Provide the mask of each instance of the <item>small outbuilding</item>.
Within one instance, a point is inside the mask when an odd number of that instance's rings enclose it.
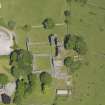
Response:
[[[70,89],[56,89],[56,92],[57,96],[68,96],[72,94],[70,93],[72,93]]]

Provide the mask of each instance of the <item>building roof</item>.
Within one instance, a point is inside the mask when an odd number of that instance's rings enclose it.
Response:
[[[56,92],[57,95],[64,96],[71,95],[71,90],[67,89],[57,89]]]
[[[5,27],[0,27],[0,55],[9,55],[12,50],[11,48],[13,44],[12,37],[11,31],[10,33],[7,29],[3,28]]]

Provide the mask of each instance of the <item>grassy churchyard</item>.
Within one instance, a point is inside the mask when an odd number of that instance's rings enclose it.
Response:
[[[72,0],[71,4],[67,4],[65,0],[0,0],[1,5],[0,12],[0,18],[4,18],[5,22],[7,22],[10,20],[14,20],[16,23],[16,28],[15,30],[16,34],[17,42],[20,48],[24,48],[26,49],[25,45],[25,41],[27,36],[31,39],[32,42],[45,43],[49,42],[48,41],[48,35],[52,33],[56,33],[59,38],[63,41],[64,37],[66,33],[66,25],[67,24],[63,25],[65,17],[64,16],[64,10],[68,8],[70,9],[71,13],[70,24],[70,28],[69,26],[70,33],[82,36],[86,42],[87,43],[88,51],[84,58],[85,58],[82,67],[78,70],[72,75],[73,83],[73,92],[71,96],[66,98],[66,99],[61,98],[61,97],[57,99],[56,104],[59,105],[105,105],[105,99],[104,101],[105,93],[104,94],[105,86],[105,75],[104,77],[105,71],[105,45],[104,47],[105,41],[105,10],[104,6],[105,4],[105,0],[88,0],[86,5],[84,5],[77,0]],[[46,87],[46,92],[45,94],[41,94],[40,89],[40,83],[38,79],[37,78],[36,90],[28,97],[24,99],[22,105],[52,105],[54,98],[55,94],[54,90],[56,86],[61,87],[65,87],[65,83],[62,81],[54,80],[54,84],[50,86]],[[4,57],[0,57],[0,73],[5,73],[9,76],[10,80],[11,80],[15,79],[10,75],[9,66],[9,62],[8,57],[2,56]],[[49,62],[50,64],[50,62],[48,57],[38,57],[36,61],[37,61],[37,64],[38,68],[43,69],[49,70],[50,68]],[[41,25],[43,21],[46,17],[51,17],[54,21],[56,24],[60,24],[62,25],[56,25],[53,29],[45,30]],[[33,47],[36,49],[34,52],[39,53],[44,53],[49,54],[50,49],[51,50],[49,46],[48,46],[44,48],[43,45],[39,45],[39,48],[37,45]],[[26,24],[31,25],[32,29],[28,32],[23,30],[23,28],[22,27]],[[9,105],[13,105],[15,104],[11,104]]]

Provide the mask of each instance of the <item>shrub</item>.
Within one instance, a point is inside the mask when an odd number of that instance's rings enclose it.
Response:
[[[46,29],[50,29],[54,28],[55,24],[52,18],[46,18],[42,23],[44,28]]]

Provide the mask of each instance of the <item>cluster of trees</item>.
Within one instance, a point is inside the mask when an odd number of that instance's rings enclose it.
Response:
[[[13,76],[17,79],[17,86],[14,99],[14,103],[18,104],[16,105],[21,105],[22,101],[25,96],[27,96],[27,94],[31,94],[34,90],[35,92],[36,82],[37,78],[35,74],[32,74],[32,59],[33,59],[32,55],[29,51],[21,49],[17,49],[15,50],[10,54],[10,58],[11,72]],[[50,84],[52,79],[50,74],[46,72],[42,72],[39,77],[40,78],[41,86],[41,91],[44,92],[45,88],[46,85]]]
[[[16,105],[21,105],[23,99],[25,94],[26,84],[25,86],[25,82],[22,78],[22,80],[17,80],[17,86],[15,94],[14,100],[13,100]]]
[[[24,97],[30,94],[34,91],[35,91],[36,83],[37,78],[35,74],[32,74],[32,62],[33,58],[32,54],[28,51],[23,49],[18,49],[16,48],[10,55],[10,59],[11,71],[12,75],[16,78],[17,82],[17,86],[14,98],[14,103],[18,104],[16,105],[21,105],[22,101]],[[52,79],[50,74],[46,72],[42,72],[39,77],[41,84],[41,91],[44,92],[45,88],[46,85],[50,84]]]
[[[31,93],[35,90],[37,78],[38,77],[34,74],[30,74],[28,77],[28,81],[29,81],[27,85],[26,92]]]
[[[48,18],[44,19],[44,21],[42,23],[44,28],[46,29],[50,29],[54,28],[55,24],[52,18]]]
[[[0,26],[2,26],[6,27],[11,30],[14,30],[16,27],[16,22],[13,20],[9,20],[7,23],[7,20],[6,22],[4,18],[0,18]],[[54,20],[51,18],[47,18],[43,20],[45,21],[42,22],[43,27],[46,29],[50,29],[54,28],[55,24]],[[21,28],[26,32],[27,32],[31,31],[31,27],[32,28],[30,24],[26,24]]]
[[[66,34],[64,41],[64,45],[65,49],[72,49],[77,52],[77,53],[82,55],[86,54],[87,50],[86,42],[84,40],[81,36],[73,35],[68,34],[67,36]]]
[[[37,78],[38,79],[36,75],[31,73],[31,74],[28,75],[28,81],[27,82],[23,79],[18,79],[17,82],[17,86],[15,94],[14,100],[13,100],[16,105],[21,105],[22,102],[25,97],[35,91],[36,86],[37,82]],[[51,84],[52,79],[50,74],[46,72],[42,72],[39,76],[40,78],[41,86],[41,90],[44,94],[45,88],[45,86]]]
[[[87,47],[86,43],[82,37],[81,36],[73,35],[68,34],[67,36],[66,34],[64,41],[64,45],[65,49],[70,50],[71,49],[75,51],[78,55],[78,56],[81,55],[85,55],[87,51]],[[72,72],[77,69],[79,69],[81,65],[81,61],[79,59],[75,61],[74,62],[74,58],[68,56],[68,58],[67,56],[64,60],[64,64],[68,69],[69,70]]]
[[[36,85],[36,75],[35,74],[32,74],[28,75],[28,81],[27,82],[23,79],[18,79],[17,82],[17,86],[15,94],[14,100],[13,100],[16,105],[21,105],[22,101],[27,95],[28,94],[32,94],[30,93],[34,92]]]
[[[14,103],[18,104],[16,105],[21,105],[21,103],[23,99],[24,96],[28,93],[33,91],[35,86],[36,75],[33,75],[32,72],[32,62],[33,58],[32,54],[28,51],[23,49],[15,49],[10,55],[10,59],[11,71],[12,75],[16,78],[17,82],[15,83],[17,83],[16,94],[15,92]]]
[[[74,72],[76,70],[80,68],[81,64],[82,63],[78,60],[79,61],[74,61],[74,59],[73,58],[68,56],[68,58],[67,56],[64,60],[64,65],[67,67],[68,73]]]
[[[15,50],[10,54],[10,58],[11,72],[14,77],[16,77],[16,79],[22,78],[23,79],[26,81],[27,81],[29,73],[30,75],[32,71],[32,59],[33,59],[32,55],[29,51],[21,49],[17,49]]]

